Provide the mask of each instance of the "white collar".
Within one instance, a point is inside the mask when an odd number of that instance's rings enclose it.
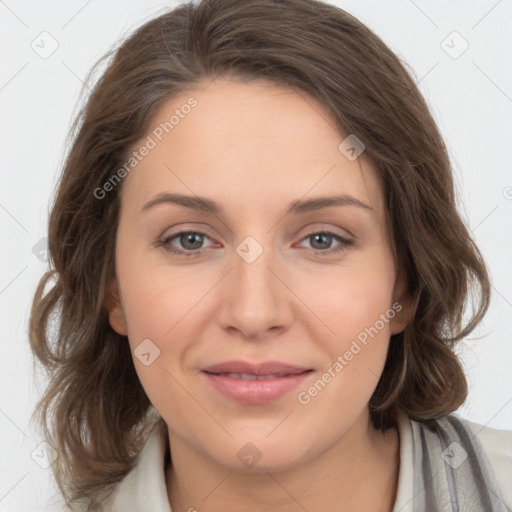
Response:
[[[111,503],[106,509],[112,512],[118,512],[150,510],[154,512],[172,512],[169,504],[165,478],[165,458],[167,447],[167,430],[164,422],[160,420],[150,434],[139,456],[136,466],[120,483],[111,499]]]
[[[411,421],[407,415],[400,413],[398,419],[398,427],[400,442],[400,462],[398,483],[397,494],[392,512],[413,512],[414,482],[414,474],[413,437]]]

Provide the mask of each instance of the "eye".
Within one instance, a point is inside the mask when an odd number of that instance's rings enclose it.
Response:
[[[204,252],[202,247],[205,239],[210,239],[205,233],[194,231],[181,231],[170,235],[163,239],[157,242],[157,246],[162,247],[168,252],[179,256],[190,257],[200,256]],[[353,243],[353,241],[335,233],[327,231],[311,232],[300,241],[312,240],[312,249],[316,254],[327,255],[340,252],[344,250]],[[337,241],[339,245],[331,247],[333,241]],[[176,247],[175,243],[177,243],[182,247]]]
[[[345,250],[348,246],[352,245],[353,241],[335,233],[327,231],[321,231],[310,233],[301,240],[311,240],[312,249],[318,254],[327,255]],[[332,248],[331,245],[333,241],[338,241],[339,245]]]
[[[162,247],[168,252],[187,257],[194,256],[198,256],[202,254],[201,247],[205,238],[210,239],[205,233],[193,231],[181,231],[171,235],[160,241],[159,241],[157,245]],[[177,247],[171,243],[175,238],[182,248]]]

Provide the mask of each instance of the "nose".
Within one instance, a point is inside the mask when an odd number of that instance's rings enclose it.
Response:
[[[271,248],[260,246],[253,241],[247,245],[241,244],[233,254],[233,262],[232,269],[223,281],[222,302],[219,314],[219,320],[222,327],[226,330],[250,340],[261,340],[278,334],[289,328],[293,320],[293,294],[286,282],[286,272],[282,271],[283,266],[279,264]],[[263,251],[252,261],[252,257],[260,251],[259,246]]]

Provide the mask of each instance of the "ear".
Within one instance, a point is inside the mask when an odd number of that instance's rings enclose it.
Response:
[[[396,314],[390,321],[390,334],[393,335],[398,334],[405,329],[412,319],[413,315],[413,304],[408,292],[405,279],[403,273],[400,273],[396,280],[393,297],[392,308]]]
[[[109,314],[109,322],[113,330],[119,334],[125,336],[127,335],[127,324],[120,298],[119,288],[117,278],[113,277],[107,285],[104,304]]]

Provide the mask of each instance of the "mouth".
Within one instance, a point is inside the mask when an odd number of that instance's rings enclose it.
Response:
[[[271,402],[283,397],[303,382],[314,370],[309,368],[294,366],[278,362],[268,362],[257,365],[241,361],[231,361],[202,369],[202,373],[214,390],[231,400],[250,405],[260,405]]]

